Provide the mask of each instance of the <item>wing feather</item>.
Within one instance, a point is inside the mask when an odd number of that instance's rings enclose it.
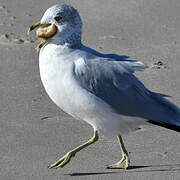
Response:
[[[75,78],[81,87],[85,89],[98,97],[110,105],[117,113],[130,116],[140,117],[148,120],[152,120],[156,122],[165,123],[175,124],[177,120],[172,120],[175,116],[173,111],[167,110],[166,106],[170,106],[165,103],[165,99],[161,96],[161,102],[155,98],[153,92],[150,91],[132,74],[137,70],[143,69],[143,64],[139,62],[121,61],[114,61],[111,59],[97,57],[90,59],[83,58],[76,60],[74,68]]]

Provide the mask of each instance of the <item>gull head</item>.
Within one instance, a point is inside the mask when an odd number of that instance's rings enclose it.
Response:
[[[70,5],[62,4],[57,4],[47,9],[44,14],[40,22],[38,22],[34,24],[28,29],[28,33],[37,28],[36,35],[38,37],[43,39],[37,47],[37,49],[40,49],[44,44],[48,43],[52,43],[60,45],[65,45],[70,47],[73,48],[79,47],[81,44],[81,36],[82,22],[79,14],[77,10],[71,6]]]

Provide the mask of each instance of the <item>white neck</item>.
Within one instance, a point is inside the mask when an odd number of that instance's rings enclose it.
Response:
[[[52,40],[51,42],[58,45],[65,45],[69,47],[70,48],[79,48],[81,45],[81,32],[75,31],[70,31],[66,34],[60,35],[60,36],[53,39]]]

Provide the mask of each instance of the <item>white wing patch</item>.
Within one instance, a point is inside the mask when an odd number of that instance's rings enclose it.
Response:
[[[130,69],[135,72],[136,71],[144,71],[145,70],[145,66],[142,62],[138,61],[132,62],[134,61],[123,61],[123,63],[127,65],[127,67],[128,65]]]
[[[80,58],[76,60],[75,63],[75,73],[81,75],[83,75],[86,71],[86,67],[87,69],[86,65],[87,66],[83,58]]]

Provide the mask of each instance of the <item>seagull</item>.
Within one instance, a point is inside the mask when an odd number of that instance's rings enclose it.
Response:
[[[94,132],[92,137],[86,142],[68,152],[56,162],[49,166],[51,168],[61,168],[70,162],[77,152],[90,145],[98,141],[99,135],[112,136],[117,136],[122,154],[122,158],[116,163],[107,166],[107,168],[120,168],[127,169],[130,165],[130,160],[128,152],[125,147],[122,137],[123,135],[136,130],[139,126],[152,123],[161,126],[178,131],[180,131],[180,108],[175,105],[165,98],[165,95],[148,90],[138,78],[134,74],[135,71],[141,71],[145,69],[143,62],[119,59],[112,55],[104,55],[94,50],[83,45],[81,41],[82,29],[82,23],[81,18],[77,10],[72,6],[64,4],[56,4],[46,10],[40,22],[35,23],[28,29],[28,33],[37,28],[36,36],[42,39],[37,48],[39,51],[39,60],[40,76],[46,92],[55,104],[64,111],[78,120],[84,121],[90,124],[93,128]]]

